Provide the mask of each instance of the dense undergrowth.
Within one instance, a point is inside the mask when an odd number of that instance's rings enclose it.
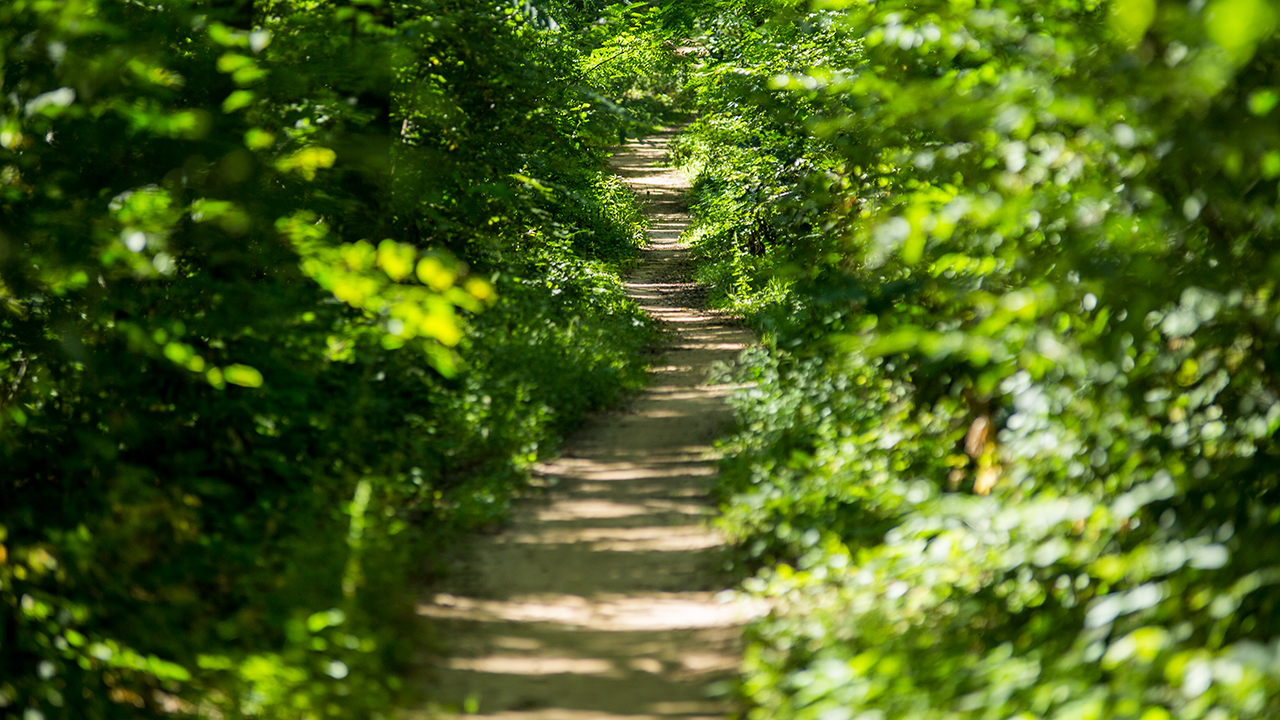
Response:
[[[402,2],[13,2],[0,3],[0,463],[0,715],[36,720],[174,716],[287,718],[382,717],[406,697],[402,676],[419,637],[411,620],[414,584],[452,538],[502,520],[525,467],[588,411],[609,405],[640,384],[651,330],[617,280],[643,235],[643,220],[628,190],[604,170],[605,149],[667,110],[620,80],[593,53],[611,40],[611,26],[584,4],[413,0]]]
[[[754,385],[737,399],[742,429],[729,443],[722,488],[728,530],[738,540],[748,589],[771,600],[775,611],[752,630],[742,688],[753,718],[830,720],[1267,718],[1280,713],[1280,499],[1277,495],[1280,335],[1276,253],[1280,128],[1276,121],[1277,5],[1263,0],[1055,2],[760,2],[720,2],[702,18],[701,65],[688,78],[700,116],[680,142],[681,159],[696,177],[693,243],[721,303],[745,313],[766,332],[767,343],[743,357],[733,376]]]

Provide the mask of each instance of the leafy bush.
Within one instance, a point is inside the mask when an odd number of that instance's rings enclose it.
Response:
[[[500,521],[524,468],[587,411],[605,406],[642,382],[639,354],[650,331],[615,276],[641,238],[640,214],[629,194],[602,170],[605,137],[590,129],[612,109],[575,76],[579,51],[508,3],[425,1],[332,6],[287,2],[45,3],[18,1],[0,6],[4,107],[0,112],[0,600],[0,708],[28,719],[198,715],[272,718],[385,717],[402,690],[399,676],[417,639],[411,623],[412,584],[441,546],[468,530]]]
[[[1275,63],[1274,10],[1268,2],[997,2],[824,2],[817,9],[724,5],[712,25],[723,54],[695,80],[707,106],[683,154],[699,170],[703,224],[693,232],[725,297],[770,332],[769,350],[743,359],[739,378],[757,383],[738,400],[743,423],[724,477],[727,522],[755,573],[747,587],[774,600],[776,611],[755,628],[743,688],[759,718],[1262,718],[1277,713],[1276,543],[1277,391],[1273,245],[1280,148],[1269,69]]]

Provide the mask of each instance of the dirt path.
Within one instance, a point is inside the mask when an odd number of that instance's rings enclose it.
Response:
[[[706,524],[716,509],[706,495],[716,474],[712,444],[732,418],[723,398],[730,388],[704,384],[713,362],[729,360],[752,340],[751,334],[700,308],[701,293],[689,281],[692,269],[679,237],[689,221],[680,196],[687,186],[682,174],[663,166],[670,131],[628,145],[614,157],[614,169],[650,202],[651,242],[626,286],[634,299],[670,330],[670,345],[652,372],[651,386],[624,411],[598,416],[566,444],[562,457],[539,465],[535,480],[547,490],[517,504],[512,525],[498,536],[482,539],[453,586],[422,603],[419,613],[434,619],[451,656],[435,661],[431,694],[473,712],[465,717],[511,720],[646,720],[720,718],[731,708],[708,695],[711,685],[733,675],[738,665],[740,626],[756,610],[721,593],[722,538]]]

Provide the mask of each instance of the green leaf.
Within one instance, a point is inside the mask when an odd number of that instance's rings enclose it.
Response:
[[[263,376],[259,371],[252,367],[240,364],[233,364],[222,368],[222,375],[226,382],[244,387],[255,388],[263,385]]]
[[[252,91],[246,90],[237,90],[228,95],[222,104],[222,111],[225,113],[231,113],[235,111],[248,106],[254,101],[255,95]]]

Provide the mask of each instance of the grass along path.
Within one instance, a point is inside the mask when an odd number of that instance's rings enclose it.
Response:
[[[626,286],[633,299],[668,328],[669,343],[646,391],[622,411],[597,416],[566,443],[562,456],[538,466],[536,483],[546,489],[517,503],[512,524],[497,536],[480,539],[450,584],[422,602],[418,612],[432,621],[449,656],[434,658],[429,675],[430,695],[469,712],[462,717],[510,720],[688,720],[722,717],[732,707],[708,694],[712,684],[737,674],[741,628],[759,609],[721,595],[723,539],[707,522],[717,510],[708,495],[716,472],[713,444],[733,419],[724,398],[732,388],[704,383],[714,362],[730,360],[754,338],[748,331],[702,308],[702,291],[691,283],[692,265],[679,239],[688,222],[682,195],[688,186],[682,174],[664,165],[668,142],[676,132],[669,130],[625,146],[613,159],[615,171],[648,201],[651,239]]]

